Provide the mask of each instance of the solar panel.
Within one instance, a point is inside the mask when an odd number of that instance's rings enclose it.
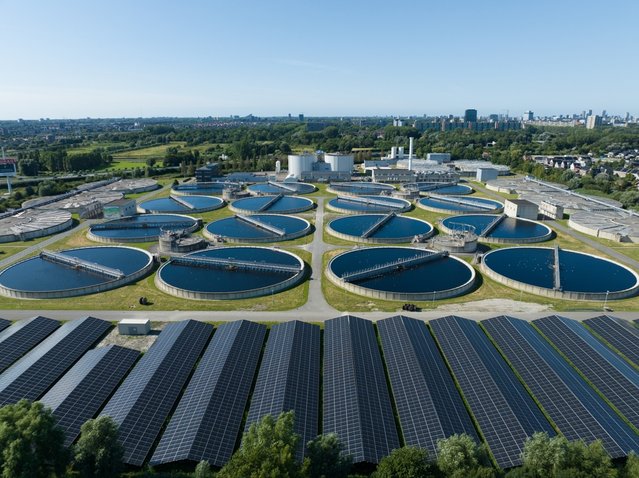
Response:
[[[11,321],[1,318],[0,319],[0,331],[1,331],[5,329],[11,325]]]
[[[479,443],[474,427],[452,378],[425,323],[421,321],[402,316],[396,316],[377,322],[388,372],[405,444],[427,449],[431,457],[435,456],[437,440],[456,434],[466,433],[471,436]]]
[[[618,351],[628,360],[639,366],[639,329],[633,326],[631,322],[611,316],[604,315],[588,319],[583,322],[586,326],[604,341]]]
[[[430,321],[429,323],[447,361],[478,424],[480,431],[487,443],[498,465],[503,468],[508,468],[521,465],[521,454],[525,440],[535,432],[546,432],[552,437],[555,433],[552,428],[530,396],[476,322],[456,316],[450,316]]]
[[[354,463],[377,463],[394,449],[400,447],[385,375],[373,324],[369,321],[348,315],[326,321],[324,337],[323,408],[323,433],[336,433],[342,443],[345,453],[352,456]]]
[[[60,326],[59,322],[55,320],[39,316],[33,318],[16,322],[13,326],[6,329],[0,333],[0,374],[26,353],[48,336]]]
[[[318,326],[298,321],[293,321],[272,326],[271,330],[251,401],[245,431],[253,424],[266,415],[277,417],[280,413],[291,410],[295,411],[295,421],[294,430],[301,437],[297,453],[298,460],[302,459],[307,442],[318,436],[320,363],[320,330]]]
[[[63,325],[31,351],[15,363],[0,375],[0,406],[16,402],[22,399],[37,400],[90,348],[110,329],[111,324],[106,321],[91,317],[68,322]]]
[[[40,401],[52,410],[58,424],[65,432],[65,446],[70,446],[79,436],[81,426],[88,420],[94,418],[136,361],[139,355],[138,351],[114,345],[100,347],[89,351],[44,395]]]
[[[548,339],[583,375],[626,419],[636,427],[639,427],[639,372],[588,332],[584,325],[576,321],[556,315],[534,320],[533,323]]]
[[[167,417],[171,411],[195,364],[213,331],[212,325],[190,320],[168,324],[155,342],[140,360],[106,405],[101,414],[111,416],[119,426],[119,434],[120,440],[125,449],[123,462],[130,465],[142,466],[151,450]]]
[[[530,323],[510,317],[503,316],[483,321],[483,325],[507,359],[531,391],[551,419],[568,440],[583,440],[587,443],[600,439],[606,451],[614,458],[625,457],[630,450],[639,450],[639,437],[553,348],[541,336]]]
[[[264,325],[246,321],[237,321],[223,324],[218,328],[205,352],[150,461],[152,465],[182,461],[207,461],[213,466],[222,466],[231,457],[241,428],[241,424],[249,393],[252,386],[266,330]]]

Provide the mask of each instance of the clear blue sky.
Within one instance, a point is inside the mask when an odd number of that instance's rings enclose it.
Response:
[[[3,39],[0,84],[0,118],[166,116],[279,115],[304,113],[311,116],[463,113],[463,109],[475,107],[480,114],[503,113],[518,115],[530,108],[537,114],[567,114],[585,109],[639,115],[639,3],[635,0],[440,1],[314,0],[191,0],[62,0],[58,1],[0,0]]]

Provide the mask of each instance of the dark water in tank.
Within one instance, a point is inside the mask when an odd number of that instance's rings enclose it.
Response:
[[[432,227],[427,223],[410,218],[401,216],[394,216],[376,231],[371,237],[392,239],[395,238],[411,238],[416,235],[425,234],[431,231]],[[331,228],[338,232],[349,235],[356,236],[360,236],[386,215],[378,214],[380,215],[361,215],[344,217],[333,220],[330,224]]]
[[[285,183],[283,187],[278,187],[278,185],[264,183],[266,184],[255,184],[248,187],[247,189],[252,192],[263,194],[269,194],[273,195],[282,194],[308,194],[314,192],[316,188],[312,185],[303,183]],[[289,190],[288,188],[294,188],[295,192]]]
[[[177,201],[170,198],[161,198],[157,199],[154,199],[140,203],[140,207],[150,210],[179,213],[187,213],[192,210]],[[178,199],[191,205],[196,209],[202,209],[215,207],[221,204],[222,200],[216,197],[200,196],[182,196]]]
[[[348,201],[348,198],[336,198],[329,201],[329,204],[340,209],[352,211],[361,211],[374,213],[375,212],[389,212],[401,210],[407,206],[406,202],[399,199],[386,197],[366,196],[361,196],[362,200],[368,198],[374,200],[379,200],[396,205],[396,207],[369,203]]]
[[[560,250],[559,256],[560,262],[560,281],[563,290],[577,292],[595,292],[618,291],[627,289],[635,285],[635,278],[628,270],[604,259],[568,251]],[[540,287],[552,289],[554,285],[554,250],[545,248],[510,248],[498,250],[484,258],[486,265],[498,273],[514,280],[531,284]]]
[[[380,277],[374,277],[356,281],[357,285],[368,288],[393,292],[420,293],[446,290],[460,286],[470,280],[471,272],[466,264],[450,257],[446,257],[405,269],[387,273]],[[352,251],[336,258],[331,265],[333,271],[339,278],[345,273],[359,270],[390,262],[402,258],[413,256],[418,252],[414,249],[375,247]]]
[[[470,194],[473,192],[472,188],[466,185],[462,185],[442,186],[436,183],[418,183],[418,187],[420,191],[431,191],[438,194],[447,195],[463,195]]]
[[[161,278],[170,285],[184,289],[202,292],[235,292],[271,286],[275,285],[294,276],[294,273],[279,273],[264,271],[228,270],[217,268],[209,268],[178,265],[168,262],[160,271]],[[292,256],[272,249],[242,248],[219,248],[200,252],[190,255],[212,257],[292,265],[299,265],[298,261]]]
[[[235,183],[228,183],[220,182],[218,183],[214,183],[196,184],[198,183],[180,185],[173,187],[173,190],[183,192],[188,194],[197,195],[217,195],[222,194],[224,188],[231,186],[235,187],[239,187],[239,185]]]
[[[359,195],[380,195],[382,192],[391,191],[395,189],[392,185],[380,183],[331,183],[330,188],[335,191]]]
[[[480,207],[476,207],[470,204],[465,204],[445,201],[429,197],[420,199],[419,203],[429,207],[454,211],[467,212],[490,212],[490,209]],[[493,209],[499,209],[503,207],[499,202],[481,198],[462,198],[463,202],[470,201],[485,206],[489,206]]]
[[[77,270],[60,264],[44,260],[39,257],[34,257],[26,261],[10,267],[0,274],[0,283],[7,287],[21,290],[36,291],[64,290],[89,286],[109,282],[114,279],[80,269]],[[131,274],[143,268],[151,260],[144,252],[134,249],[111,247],[97,247],[64,251],[68,255],[120,270],[126,274]]]
[[[167,214],[143,214],[119,219],[105,223],[114,228],[110,229],[100,229],[99,225],[91,228],[91,232],[97,236],[112,238],[137,238],[153,240],[159,235],[161,229],[179,230],[192,227],[197,221],[193,219]]]
[[[301,198],[288,196],[284,196],[279,199],[265,211],[261,211],[259,212],[280,213],[285,213],[289,211],[293,211],[305,207],[311,208],[312,204],[309,200]],[[256,211],[265,204],[274,199],[273,196],[265,196],[261,197],[254,197],[239,199],[233,203],[234,208],[250,211]]]
[[[497,226],[493,231],[489,233],[489,237],[513,239],[518,239],[542,237],[548,234],[549,230],[544,225],[514,218],[505,217]],[[463,224],[469,226],[473,226],[477,235],[481,234],[500,215],[464,215],[443,219],[443,225],[451,229],[460,228],[458,224]]]
[[[206,228],[210,233],[238,239],[248,239],[277,238],[275,234],[264,229],[250,224],[235,217],[228,217],[209,224]],[[282,216],[257,214],[251,216],[251,218],[283,230],[288,234],[298,233],[309,226],[305,221],[293,216]]]

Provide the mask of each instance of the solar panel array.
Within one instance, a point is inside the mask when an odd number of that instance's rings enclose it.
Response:
[[[456,378],[464,396],[499,467],[506,468],[522,465],[521,454],[525,440],[535,432],[546,432],[551,436],[555,434],[552,428],[530,396],[480,328],[476,322],[454,316],[431,320],[429,323]]]
[[[11,325],[11,321],[1,318],[0,319],[0,332]]]
[[[510,317],[503,316],[483,321],[482,324],[551,419],[568,440],[583,440],[588,443],[599,439],[612,458],[625,457],[630,450],[639,450],[639,437],[583,379],[533,327],[530,323]]]
[[[302,459],[307,442],[316,437],[319,431],[320,333],[320,327],[298,321],[292,321],[276,325],[271,328],[266,348],[252,397],[245,430],[266,415],[276,417],[283,412],[293,410],[295,414],[294,431],[301,437],[297,452],[298,461]]]
[[[0,333],[0,374],[30,350],[52,333],[61,325],[59,321],[39,316],[29,319],[20,321]]]
[[[636,365],[639,366],[639,329],[635,327],[628,321],[605,315],[600,316],[585,320],[584,323],[600,337],[622,354]]]
[[[22,399],[37,400],[90,348],[110,329],[111,324],[106,321],[91,317],[68,322],[63,325],[31,351],[24,356],[0,375],[0,406],[16,402]]]
[[[618,355],[613,352],[586,330],[583,324],[567,318],[556,316],[550,316],[540,319],[534,320],[533,323],[585,377],[594,387],[598,389],[619,412],[635,427],[639,427],[639,372],[632,367]]]
[[[430,456],[435,456],[437,440],[456,434],[466,433],[479,441],[467,410],[433,338],[424,322],[403,316],[397,316],[376,322],[380,337],[405,444],[427,449]]]
[[[266,331],[266,326],[248,321],[237,321],[223,324],[218,328],[205,352],[156,449],[151,460],[152,465],[183,461],[187,460],[197,462],[205,459],[211,466],[223,466],[231,456],[240,431],[242,419],[255,373]]]
[[[138,351],[114,345],[100,347],[89,351],[44,395],[40,401],[52,410],[58,424],[65,432],[65,446],[70,446],[79,436],[81,426],[88,420],[94,418],[136,361],[139,355]]]
[[[325,322],[323,378],[323,433],[336,433],[343,445],[344,452],[352,456],[354,463],[366,462],[377,463],[394,449],[400,446],[384,371],[373,324],[369,321],[352,316],[343,316]]]
[[[123,462],[130,465],[141,466],[150,452],[164,423],[213,331],[213,326],[204,323],[188,320],[167,325],[145,355],[140,360],[106,405],[101,414],[111,416],[120,428],[119,438],[125,449]]]

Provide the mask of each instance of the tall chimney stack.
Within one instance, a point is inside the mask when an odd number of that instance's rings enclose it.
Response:
[[[409,171],[412,170],[413,147],[414,138],[412,137],[411,137],[409,139],[409,150],[408,165],[408,169]]]

